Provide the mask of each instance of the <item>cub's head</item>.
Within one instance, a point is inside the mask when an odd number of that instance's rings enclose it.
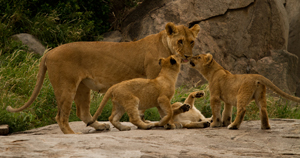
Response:
[[[159,61],[159,65],[161,65],[162,69],[165,68],[171,69],[179,72],[180,70],[180,66],[183,61],[184,60],[182,60],[180,55],[172,55],[166,58],[160,58]]]
[[[209,53],[207,54],[203,54],[197,55],[191,58],[190,63],[190,65],[201,73],[202,73],[207,70],[207,68],[211,66],[214,60],[213,61],[213,56]]]
[[[182,25],[176,26],[171,22],[166,24],[165,29],[167,36],[167,42],[168,46],[172,53],[173,54],[179,54],[183,60],[183,62],[188,62],[193,55],[192,50],[194,46],[195,40],[200,30],[200,26],[196,24],[193,27],[189,29],[189,28]]]

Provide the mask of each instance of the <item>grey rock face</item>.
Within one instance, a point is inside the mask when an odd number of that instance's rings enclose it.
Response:
[[[43,46],[39,40],[33,36],[29,34],[25,33],[21,33],[19,34],[14,35],[11,37],[15,40],[18,40],[22,42],[23,44],[28,46],[29,50],[30,51],[34,53],[38,54],[42,56],[44,53],[46,49],[45,46]]]

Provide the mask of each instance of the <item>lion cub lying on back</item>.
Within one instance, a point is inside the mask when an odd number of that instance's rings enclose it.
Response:
[[[213,127],[228,126],[229,129],[238,129],[240,125],[243,120],[246,110],[246,106],[254,99],[260,110],[261,124],[261,129],[270,129],[267,112],[266,93],[266,87],[270,88],[278,94],[288,99],[296,102],[300,102],[300,98],[292,96],[284,92],[274,85],[271,81],[264,77],[260,75],[256,74],[232,74],[226,70],[214,60],[212,54],[203,54],[195,56],[191,59],[190,64],[204,76],[207,80],[209,84],[209,89],[211,94],[210,99],[211,106],[213,117],[213,123],[209,126]],[[237,106],[237,114],[236,118],[232,124],[231,122],[232,106]],[[221,99],[225,104],[224,109],[222,115],[222,120],[220,115],[221,105]]]
[[[159,62],[162,68],[158,76],[154,79],[148,79],[138,78],[121,82],[112,86],[106,93],[99,107],[93,117],[91,122],[87,123],[89,125],[96,121],[96,120],[101,113],[107,101],[111,98],[113,105],[112,113],[109,119],[112,124],[118,129],[122,131],[132,129],[128,126],[122,125],[119,121],[123,114],[127,112],[130,122],[142,129],[149,129],[155,126],[163,126],[169,122],[172,129],[176,127],[171,119],[173,115],[173,110],[172,112],[170,101],[174,94],[175,90],[175,85],[180,68],[182,58],[178,55],[172,55],[171,57],[165,58],[160,59]],[[148,109],[153,107],[156,107],[162,111],[166,114],[159,122],[155,123],[146,123],[142,121],[139,115],[139,110],[143,110]]]
[[[202,91],[197,91],[189,94],[189,95],[183,104],[181,102],[177,102],[173,104],[172,103],[173,115],[173,120],[175,124],[181,124],[183,128],[204,128],[209,126],[212,118],[205,118],[199,110],[194,106],[195,98],[200,98],[204,96],[204,92]]]

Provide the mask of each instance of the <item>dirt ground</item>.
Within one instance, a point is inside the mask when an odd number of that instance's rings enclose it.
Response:
[[[87,158],[91,157],[100,158],[110,158],[114,157],[127,158],[131,157],[136,158],[201,158],[228,157],[232,158],[243,157],[300,157],[300,120],[284,119],[270,119],[271,130],[260,130],[260,121],[244,121],[239,130],[229,130],[225,128],[186,129],[168,130],[161,128],[146,130],[137,129],[131,123],[125,122],[123,124],[132,125],[132,131],[119,131],[111,126],[111,130],[100,132],[94,130],[90,127],[88,127],[82,122],[70,122],[71,128],[76,132],[81,132],[84,134],[70,135],[63,135],[57,124],[47,126],[19,133],[15,133],[7,136],[0,136],[0,158],[17,157],[28,157],[32,158],[49,157],[53,158],[58,157],[78,158],[82,157]]]

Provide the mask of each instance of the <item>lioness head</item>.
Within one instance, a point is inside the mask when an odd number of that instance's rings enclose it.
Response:
[[[191,66],[199,71],[200,71],[201,74],[204,70],[205,72],[205,69],[211,65],[213,61],[213,56],[209,53],[207,54],[203,54],[197,55],[191,58],[190,63]]]
[[[183,60],[184,62],[188,62],[191,57],[193,56],[192,49],[194,46],[195,40],[200,30],[200,26],[196,24],[191,28],[189,30],[189,28],[182,25],[176,26],[172,23],[171,22],[166,24],[165,28],[167,35],[167,42],[168,46],[172,53],[173,54],[179,54]]]
[[[172,55],[166,58],[160,58],[159,61],[159,65],[161,65],[163,67],[167,67],[179,72],[179,70],[180,66],[183,61],[183,58],[182,60],[180,55]]]

